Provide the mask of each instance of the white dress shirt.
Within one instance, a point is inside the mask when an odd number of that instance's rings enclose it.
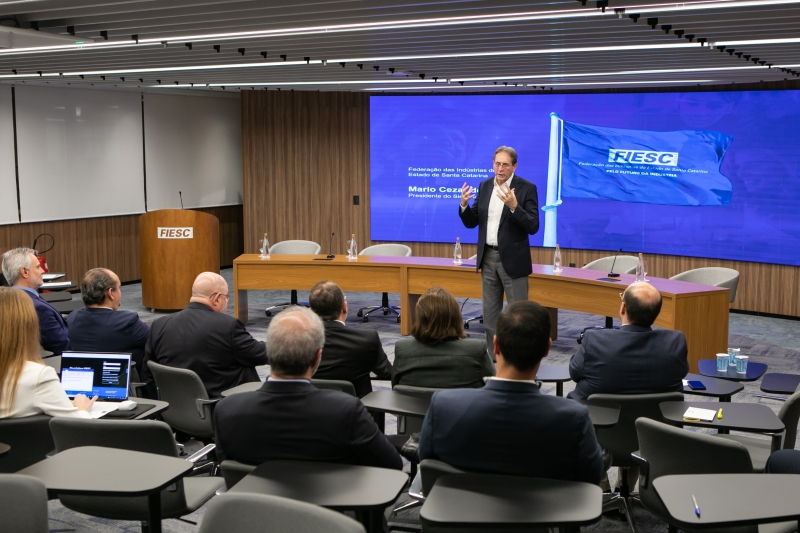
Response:
[[[503,209],[505,205],[499,197],[497,193],[500,188],[495,179],[493,189],[489,203],[487,222],[486,239],[486,244],[492,246],[498,246],[498,232]],[[513,180],[514,174],[503,184],[510,188],[511,181]]]
[[[4,404],[0,404],[0,418],[17,418],[43,414],[60,417],[91,418],[88,412],[77,409],[68,398],[53,368],[39,363],[27,361],[19,378],[13,402],[10,407]]]

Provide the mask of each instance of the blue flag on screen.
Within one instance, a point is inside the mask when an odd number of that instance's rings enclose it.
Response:
[[[732,193],[732,183],[719,171],[722,160],[733,139],[732,135],[706,130],[658,131],[635,130],[593,126],[563,121],[562,167],[560,197],[600,199],[639,203],[691,206],[719,206],[729,204]]]

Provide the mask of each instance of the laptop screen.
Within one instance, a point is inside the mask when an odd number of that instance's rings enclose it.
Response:
[[[105,401],[122,401],[128,399],[129,372],[131,361],[131,354],[109,353],[93,353],[63,352],[61,363],[61,384],[69,398],[73,398],[78,394],[84,394],[89,397],[98,396],[98,400]]]

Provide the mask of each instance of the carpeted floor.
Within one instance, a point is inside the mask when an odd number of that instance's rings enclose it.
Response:
[[[743,354],[748,354],[754,362],[767,363],[770,372],[800,373],[800,321],[735,314],[731,314],[729,345],[741,348]],[[100,519],[72,512],[55,500],[49,503],[51,529],[73,529],[80,533],[132,533],[140,531],[139,523]],[[558,336],[545,364],[567,365],[571,356],[577,349],[576,337],[583,328],[590,325],[603,325],[604,317],[561,310],[559,314]],[[352,327],[373,329],[379,331],[387,355],[393,360],[395,343],[400,338],[399,325],[393,317],[376,316],[365,323],[355,315],[359,307],[379,304],[380,293],[348,293],[349,315],[346,323]],[[252,291],[249,296],[249,321],[245,326],[258,340],[263,340],[270,319],[265,316],[264,309],[273,304],[288,301],[289,291]],[[154,313],[142,306],[140,284],[123,286],[123,308],[138,312],[145,322],[150,323],[164,313]],[[783,402],[752,396],[759,391],[760,381],[745,384],[744,390],[733,397],[734,402],[761,403],[778,412]],[[643,533],[667,531],[666,525],[643,508],[637,506],[635,513],[639,529]],[[630,531],[625,523],[604,516],[597,524],[587,527],[583,531]],[[166,533],[185,533],[197,531],[197,526],[176,520],[165,520],[162,527]],[[459,300],[465,317],[480,315],[480,300]],[[470,337],[483,338],[484,332],[481,324],[475,320],[467,331]],[[396,433],[395,417],[387,416],[387,434]],[[405,519],[417,518],[419,507],[400,514]],[[204,509],[202,508],[185,519],[197,522],[201,519]],[[543,392],[555,395],[555,384],[544,384]],[[232,269],[224,269],[222,273],[232,286]],[[390,388],[389,382],[375,381],[374,388]],[[260,367],[259,372],[263,380],[268,375],[268,367]],[[691,401],[714,401],[710,398],[692,396]],[[574,383],[568,381],[564,386],[565,394],[574,387]],[[308,293],[299,292],[300,301],[307,300]],[[233,297],[229,302],[228,314],[233,314]],[[400,503],[407,501],[407,496],[401,496]],[[190,444],[186,448],[191,451],[195,448]],[[398,304],[396,295],[392,302]],[[712,430],[696,430],[708,433]],[[500,442],[497,449],[503,449]]]

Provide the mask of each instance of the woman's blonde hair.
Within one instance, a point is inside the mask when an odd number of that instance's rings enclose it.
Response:
[[[0,287],[0,406],[5,406],[5,413],[10,412],[17,387],[18,381],[27,360],[41,363],[39,347],[39,324],[37,315],[31,298],[19,289]]]

